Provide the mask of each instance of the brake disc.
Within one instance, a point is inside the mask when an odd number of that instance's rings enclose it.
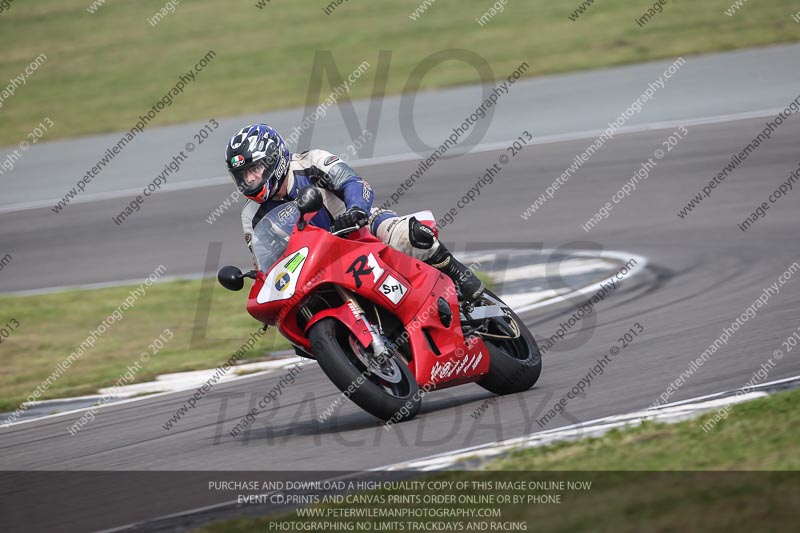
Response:
[[[396,384],[402,380],[402,374],[396,360],[392,357],[382,362],[377,361],[375,357],[369,354],[351,334],[348,340],[352,351],[364,365],[374,375],[390,383]]]

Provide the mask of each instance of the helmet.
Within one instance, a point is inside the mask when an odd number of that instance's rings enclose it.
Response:
[[[287,173],[290,156],[289,150],[280,134],[270,127],[264,124],[255,124],[244,127],[232,137],[226,147],[226,163],[230,174],[237,188],[246,196],[252,200],[261,203],[273,196],[279,189]],[[244,180],[247,171],[255,167],[262,168],[261,178],[257,184],[247,185]]]

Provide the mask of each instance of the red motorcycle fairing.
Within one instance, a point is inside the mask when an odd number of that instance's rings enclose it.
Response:
[[[267,272],[259,272],[249,295],[247,310],[256,320],[273,325],[291,342],[311,351],[311,346],[306,334],[308,327],[326,316],[334,317],[347,327],[363,346],[369,346],[371,338],[363,323],[347,305],[325,310],[311,318],[304,331],[297,322],[297,314],[306,297],[325,284],[337,284],[390,311],[406,326],[413,357],[408,364],[420,387],[441,388],[477,380],[489,371],[490,359],[487,347],[481,339],[475,337],[468,346],[462,333],[455,285],[449,278],[434,268],[388,246],[363,228],[350,234],[347,239],[331,235],[328,231],[308,224],[302,232],[295,227],[290,237],[286,252]],[[446,302],[453,317],[449,327],[445,327],[439,316],[439,297]]]
[[[368,347],[372,341],[372,336],[361,318],[354,309],[346,304],[335,308],[331,308],[317,313],[307,324],[304,330],[306,332],[321,319],[329,317],[335,318],[345,325],[364,348]]]

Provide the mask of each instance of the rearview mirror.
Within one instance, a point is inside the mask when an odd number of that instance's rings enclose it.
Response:
[[[301,215],[318,211],[323,207],[323,199],[321,191],[316,187],[312,185],[305,186],[298,193],[297,205]]]
[[[232,291],[238,291],[242,289],[244,285],[244,276],[239,268],[234,266],[225,266],[219,270],[217,277],[220,284],[225,288]]]

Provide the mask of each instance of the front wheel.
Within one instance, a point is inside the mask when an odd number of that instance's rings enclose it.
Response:
[[[525,324],[500,298],[487,289],[478,305],[499,305],[505,309],[506,317],[489,319],[484,332],[480,336],[487,346],[491,359],[489,373],[476,383],[492,393],[503,395],[526,391],[535,385],[541,373],[542,364],[540,352],[537,343]]]
[[[322,370],[343,394],[367,412],[386,421],[399,422],[413,418],[419,412],[421,405],[421,397],[418,385],[410,370],[398,354],[393,353],[389,359],[379,364],[375,360],[372,349],[362,347],[347,328],[335,318],[323,318],[309,329],[309,339],[315,348],[315,355]]]

